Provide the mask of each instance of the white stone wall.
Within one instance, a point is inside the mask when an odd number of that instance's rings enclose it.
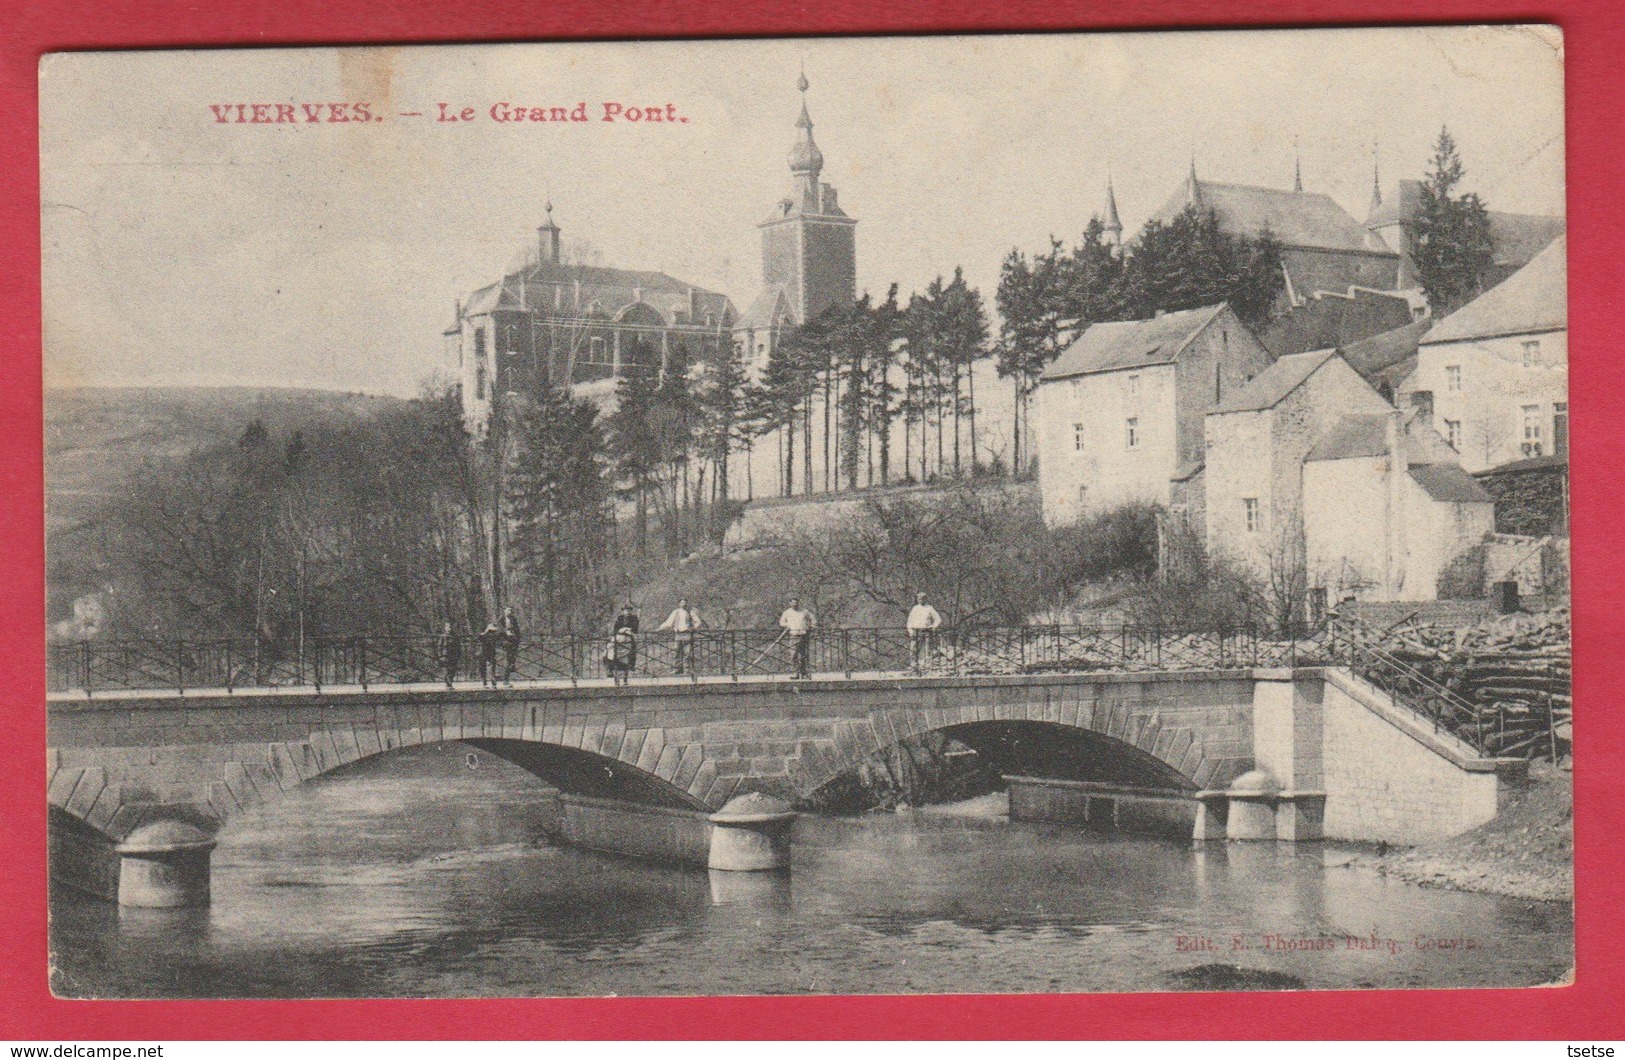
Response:
[[[1498,777],[1492,772],[1471,771],[1425,742],[1428,735],[1407,729],[1424,723],[1392,717],[1395,709],[1368,686],[1355,686],[1333,675],[1325,683],[1323,698],[1324,735],[1322,762],[1327,795],[1324,826],[1327,838],[1412,845],[1460,834],[1490,820],[1497,812]],[[1471,760],[1471,752],[1459,747],[1463,761]]]
[[[1303,514],[1309,587],[1327,588],[1330,605],[1334,605],[1350,593],[1362,599],[1387,599],[1383,581],[1385,570],[1386,457],[1369,457],[1332,461],[1315,461],[1304,464]],[[1351,517],[1351,513],[1364,513],[1364,517]]]
[[[1543,455],[1553,454],[1555,405],[1568,402],[1568,345],[1566,329],[1488,339],[1420,346],[1416,371],[1402,384],[1404,394],[1426,390],[1434,395],[1434,425],[1448,441],[1447,420],[1461,423],[1461,455],[1464,468],[1471,473],[1524,457],[1523,405],[1537,405]],[[1524,367],[1523,344],[1530,341],[1540,342],[1538,365]],[[1460,390],[1450,390],[1449,367],[1460,367]]]
[[[1161,365],[1087,375],[1043,383],[1037,391],[1036,412],[1040,480],[1046,521],[1054,525],[1072,522],[1085,514],[1136,501],[1168,505],[1170,480],[1178,465],[1174,365]],[[1127,420],[1136,420],[1136,445],[1131,449],[1127,443]],[[1083,426],[1083,449],[1078,449],[1075,426]]]
[[[1342,415],[1387,412],[1392,407],[1340,357],[1333,357],[1269,411],[1217,413],[1207,416],[1207,476],[1208,546],[1211,553],[1225,553],[1263,573],[1272,563],[1295,563],[1304,553],[1302,502],[1304,457],[1332,424]],[[1264,517],[1256,531],[1246,531],[1244,498],[1258,497]],[[1379,532],[1380,520],[1370,513],[1349,512],[1348,517],[1364,524],[1359,532]]]
[[[1390,565],[1389,538],[1388,458],[1384,456],[1313,462],[1304,465],[1304,528],[1309,586],[1328,588],[1329,603],[1335,604],[1347,594],[1368,601],[1423,601],[1436,599],[1438,575],[1457,556],[1482,540],[1494,529],[1493,503],[1437,502],[1407,474],[1399,492],[1401,531],[1393,541],[1397,551]]]
[[[1207,460],[1204,474],[1207,518],[1207,545],[1210,553],[1235,552],[1263,547],[1249,542],[1266,538],[1272,530],[1267,517],[1271,509],[1273,481],[1269,463],[1273,410],[1208,415],[1206,419],[1206,440]],[[1257,497],[1263,525],[1250,533],[1246,527],[1243,498]]]
[[[1393,595],[1393,600],[1436,600],[1438,576],[1454,558],[1485,539],[1494,529],[1494,503],[1444,502],[1434,500],[1408,475],[1402,495],[1405,509],[1404,541],[1406,556],[1405,579]]]

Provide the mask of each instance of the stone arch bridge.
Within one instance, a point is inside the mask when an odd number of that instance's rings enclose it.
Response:
[[[84,890],[121,901],[177,905],[206,899],[208,848],[231,816],[340,767],[414,745],[460,740],[508,759],[565,792],[565,838],[610,850],[704,862],[705,817],[742,793],[764,793],[796,803],[904,738],[943,731],[987,758],[1011,783],[1013,816],[1156,828],[1206,838],[1230,838],[1344,838],[1412,842],[1471,828],[1491,816],[1512,763],[1478,759],[1467,746],[1439,735],[1344,670],[1303,669],[953,677],[665,682],[630,686],[540,686],[495,690],[417,688],[52,697],[47,705],[53,874]]]

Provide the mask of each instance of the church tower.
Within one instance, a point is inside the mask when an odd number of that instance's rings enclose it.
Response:
[[[788,157],[792,180],[790,194],[778,204],[772,216],[758,226],[762,233],[764,294],[775,289],[782,292],[796,324],[804,323],[831,306],[848,304],[855,299],[855,220],[844,213],[838,203],[836,188],[820,180],[824,159],[815,141],[805,96],[810,84],[803,72],[796,83],[803,97],[800,115],[796,123],[797,137]]]

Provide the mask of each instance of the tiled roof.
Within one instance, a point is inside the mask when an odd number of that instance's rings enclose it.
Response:
[[[1553,468],[1566,468],[1568,461],[1567,457],[1553,454],[1516,460],[1475,473],[1478,478]]]
[[[1566,231],[1566,218],[1546,215],[1517,214],[1489,211],[1496,264],[1518,269],[1527,264]]]
[[[1422,318],[1399,327],[1340,347],[1340,351],[1350,366],[1369,380],[1379,376],[1388,368],[1415,356],[1421,339],[1435,322],[1428,318]]]
[[[1420,209],[1423,181],[1411,179],[1398,180],[1395,190],[1384,198],[1383,203],[1368,215],[1366,223],[1368,227],[1380,227],[1412,220]]]
[[[1338,354],[1335,348],[1286,356],[1277,360],[1242,388],[1232,393],[1214,411],[1222,413],[1245,411],[1259,411],[1273,407],[1305,381],[1324,364]]]
[[[1559,236],[1522,269],[1438,323],[1423,340],[1424,345],[1470,340],[1512,334],[1565,329],[1567,321],[1566,254],[1566,236]]]
[[[689,291],[694,293],[695,323],[703,322],[706,313],[721,325],[732,327],[733,306],[727,297],[658,272],[542,262],[506,275],[501,282],[481,288],[467,297],[463,309],[465,318],[498,310],[517,311],[528,308],[546,311],[555,304],[555,290],[563,287],[568,312],[587,314],[595,304],[599,313],[607,318],[640,298],[669,316],[674,309],[687,314]]]
[[[759,292],[735,326],[743,328],[770,328],[778,317],[779,304],[786,296],[782,285],[772,285],[764,288]]]
[[[1409,467],[1409,475],[1433,500],[1443,502],[1464,502],[1493,503],[1493,497],[1458,464],[1450,463],[1414,464]]]
[[[1314,445],[1304,459],[1308,462],[1383,456],[1387,451],[1387,421],[1389,413],[1346,414],[1337,420]],[[1414,464],[1456,464],[1459,458],[1431,425],[1419,420],[1413,412],[1405,419],[1407,462]]]
[[[1279,356],[1335,347],[1348,351],[1351,344],[1405,325],[1413,319],[1409,300],[1401,294],[1356,286],[1346,292],[1315,292],[1285,313],[1278,316],[1260,331],[1259,340],[1272,354]]]
[[[1226,232],[1256,236],[1267,228],[1283,246],[1341,251],[1394,253],[1327,195],[1244,185],[1197,181],[1202,205],[1212,208]],[[1189,204],[1189,184],[1187,180],[1155,217],[1166,224]]]
[[[1090,326],[1052,362],[1044,374],[1045,381],[1122,369],[1172,363],[1188,342],[1214,319],[1226,306],[1221,303],[1213,306],[1168,313],[1148,320],[1099,323]]]

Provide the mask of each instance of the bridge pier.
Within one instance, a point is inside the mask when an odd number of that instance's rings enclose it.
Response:
[[[656,806],[630,801],[565,793],[559,797],[559,817],[545,829],[556,842],[602,852],[725,872],[768,872],[788,870],[790,863],[790,831],[795,815],[785,801],[755,792],[734,798],[717,813],[708,815],[700,810]]]
[[[211,853],[216,844],[214,839],[192,825],[176,821],[161,821],[142,826],[114,848],[120,859],[118,899],[120,905],[149,908],[173,908],[209,905],[210,899]]]
[[[1010,819],[1082,826],[1099,830],[1120,831],[1189,839],[1198,828],[1202,807],[1188,791],[1013,775],[1006,775]]]

